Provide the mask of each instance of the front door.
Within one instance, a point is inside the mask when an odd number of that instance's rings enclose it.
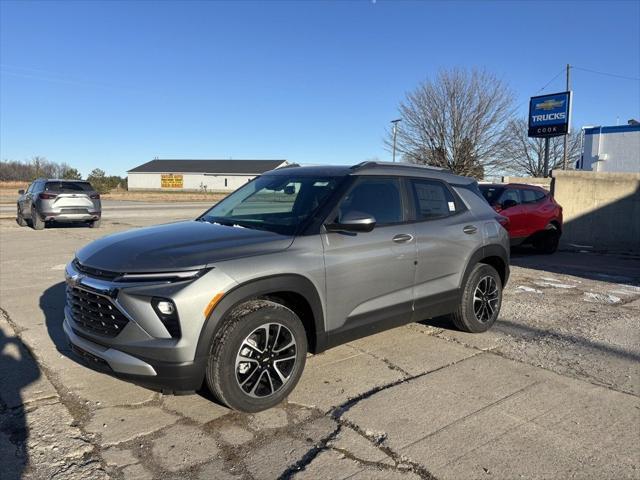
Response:
[[[350,212],[364,213],[375,217],[376,227],[370,232],[354,233],[322,232],[326,277],[327,326],[330,343],[339,343],[411,321],[413,286],[415,271],[416,247],[414,225],[406,222],[407,214],[402,184],[398,178],[371,176],[363,176],[357,180],[341,201],[335,214],[330,221],[339,223],[341,217]]]

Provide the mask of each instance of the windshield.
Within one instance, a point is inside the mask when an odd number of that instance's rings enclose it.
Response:
[[[265,175],[257,178],[239,189],[217,204],[203,215],[199,220],[226,225],[262,229],[288,235],[294,234],[298,227],[313,215],[327,198],[335,189],[339,181],[338,177],[293,176],[273,175]]]
[[[480,190],[487,201],[493,207],[498,201],[501,195],[504,190],[504,187],[487,185],[480,185]]]

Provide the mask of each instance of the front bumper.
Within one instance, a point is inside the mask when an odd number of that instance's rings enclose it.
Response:
[[[102,345],[92,341],[78,334],[71,326],[72,321],[65,316],[63,327],[64,331],[77,358],[87,365],[94,369],[132,382],[139,385],[166,393],[183,393],[196,391],[201,388],[204,377],[206,363],[203,359],[196,362],[184,362],[180,363],[162,362],[138,358],[111,347]]]
[[[203,311],[211,299],[211,292],[229,288],[233,281],[216,268],[194,281],[162,282],[130,282],[124,283],[97,276],[106,273],[95,269],[90,272],[78,270],[72,262],[66,266],[65,276],[67,283],[67,303],[64,310],[64,330],[74,350],[94,368],[147,387],[168,392],[194,391],[201,387],[205,372],[207,356],[196,357],[196,349],[206,317]],[[69,292],[79,289],[94,297],[90,301],[101,304],[105,315],[103,328],[71,308]],[[177,307],[180,319],[181,336],[173,338],[151,306],[152,297],[171,298]],[[107,318],[112,312],[111,307],[119,311],[118,327],[111,328],[112,321]],[[98,302],[95,297],[105,299]]]

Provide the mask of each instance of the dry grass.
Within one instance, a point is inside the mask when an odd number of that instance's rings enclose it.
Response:
[[[29,184],[28,182],[0,182],[0,203],[15,203],[18,197],[18,190],[27,188]]]
[[[161,191],[139,192],[132,192],[120,190],[114,190],[109,193],[102,195],[102,199],[111,200],[120,200],[150,202],[196,202],[198,201],[214,203],[224,198],[227,194],[226,192],[211,192],[207,193],[199,192],[183,192]],[[0,203],[7,204],[14,204],[18,197],[18,190],[27,188],[30,183],[24,182],[0,182]]]
[[[110,193],[101,195],[102,199],[111,200],[143,201],[146,202],[195,202],[200,201],[214,203],[225,197],[228,193],[216,192],[207,193],[193,192],[165,192],[161,191],[143,192],[136,191],[132,192],[119,190],[121,191],[112,190]]]

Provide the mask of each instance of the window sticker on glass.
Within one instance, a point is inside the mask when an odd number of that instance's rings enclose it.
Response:
[[[454,212],[455,210],[455,203],[450,201],[448,203],[448,207],[450,212]]]

